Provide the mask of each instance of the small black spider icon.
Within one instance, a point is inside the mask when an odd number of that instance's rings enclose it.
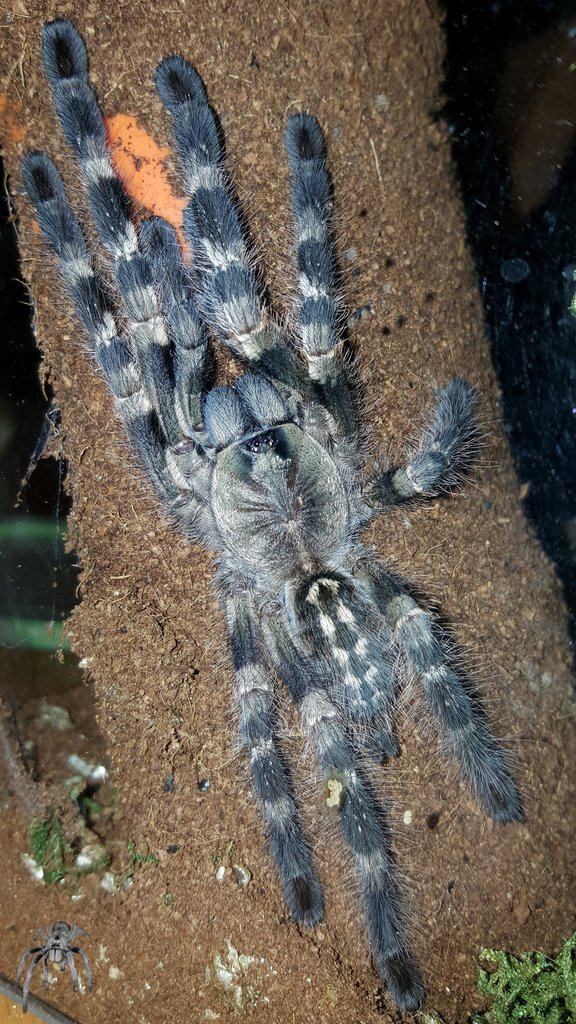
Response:
[[[71,945],[79,934],[86,934],[85,930],[75,925],[71,925],[64,921],[57,921],[45,930],[38,927],[34,934],[34,939],[40,936],[43,941],[43,945],[30,947],[22,956],[18,969],[16,980],[18,984],[27,958],[32,956],[26,975],[23,987],[23,998],[22,1009],[23,1013],[27,1012],[28,991],[35,966],[43,959],[43,973],[44,987],[48,989],[48,961],[60,964],[60,970],[64,971],[68,965],[73,982],[73,990],[78,991],[78,975],[74,961],[73,954],[79,954],[83,959],[85,970],[88,990],[92,991],[92,976],[90,964],[87,954],[80,946]]]

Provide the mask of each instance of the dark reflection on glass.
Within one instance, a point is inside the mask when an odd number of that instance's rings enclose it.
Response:
[[[576,274],[576,3],[518,0],[496,3],[445,0],[447,36],[446,89],[448,100],[446,111],[466,209],[469,240],[477,266],[495,367],[501,385],[505,423],[522,488],[526,510],[547,553],[554,560],[563,581],[573,641],[576,635]]]
[[[15,796],[21,811],[29,818],[45,813],[34,781],[54,784],[52,795],[56,801],[65,778],[70,775],[69,758],[75,755],[97,762],[104,743],[95,722],[92,689],[86,684],[76,656],[69,652],[64,623],[77,601],[79,568],[75,552],[66,544],[66,524],[71,505],[65,488],[66,464],[57,449],[58,413],[41,383],[41,354],[33,331],[31,299],[22,280],[15,227],[6,183],[0,167],[0,253],[0,759],[5,769],[8,789]],[[0,803],[4,806],[4,792],[0,785]]]

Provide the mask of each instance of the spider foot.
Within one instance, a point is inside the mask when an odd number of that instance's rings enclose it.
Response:
[[[425,998],[426,992],[420,973],[418,969],[407,953],[403,952],[382,960],[379,965],[380,972],[388,987],[390,993],[400,1010],[407,1012],[416,1011],[422,1004]]]
[[[284,888],[285,900],[292,918],[300,924],[306,927],[313,927],[317,925],[323,920],[324,912],[324,903],[322,887],[317,878],[313,877],[300,876],[286,881]]]
[[[372,761],[377,764],[384,764],[388,759],[398,757],[400,753],[400,748],[397,739],[391,731],[386,729],[382,729],[374,735],[364,738],[360,742],[360,746],[363,753]]]
[[[484,785],[478,792],[478,798],[488,814],[494,821],[502,823],[510,823],[514,822],[521,823],[525,822],[525,814],[519,790],[510,775],[506,773]]]

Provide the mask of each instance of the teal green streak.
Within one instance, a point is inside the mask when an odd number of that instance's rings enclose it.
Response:
[[[0,540],[10,540],[25,541],[29,540],[63,538],[66,533],[66,527],[64,523],[60,522],[29,518],[0,521]]]
[[[71,646],[68,640],[63,634],[63,623],[32,619],[0,617],[0,644],[11,647],[20,647],[52,651],[56,650],[69,651]]]

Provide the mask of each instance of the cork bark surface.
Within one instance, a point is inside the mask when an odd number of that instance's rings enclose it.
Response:
[[[395,850],[413,921],[413,941],[429,990],[426,1008],[457,1024],[483,1002],[474,989],[480,947],[555,950],[572,928],[575,864],[574,738],[567,639],[560,589],[525,520],[506,443],[445,125],[441,123],[443,36],[439,11],[424,0],[386,4],[200,0],[156,5],[147,0],[52,4],[19,0],[1,11],[0,60],[4,111],[3,148],[13,191],[19,186],[19,160],[26,148],[48,149],[81,204],[78,175],[55,122],[39,61],[39,27],[56,15],[73,18],[89,45],[92,78],[106,115],[129,113],[163,145],[170,145],[169,126],[153,87],[154,66],[167,53],[182,52],[200,71],[224,127],[233,175],[276,308],[282,311],[293,288],[288,182],[282,142],[286,114],[299,108],[316,114],[325,130],[336,195],[336,216],[346,304],[364,312],[350,334],[366,385],[368,420],[375,452],[400,453],[404,438],[414,433],[435,386],[458,374],[478,385],[487,443],[466,486],[448,498],[392,513],[372,526],[368,540],[442,611],[482,692],[496,733],[505,739],[526,804],[527,824],[502,828],[487,819],[438,750],[412,687],[398,720],[403,755],[377,774],[379,794],[390,805]],[[212,557],[180,538],[160,515],[119,427],[102,379],[95,374],[55,268],[42,247],[28,202],[16,195],[25,275],[31,286],[44,371],[61,412],[59,443],[69,466],[70,532],[81,562],[80,603],[66,625],[73,650],[87,665],[85,689],[105,742],[118,802],[110,845],[113,870],[121,871],[127,840],[159,862],[137,864],[131,887],[108,894],[93,875],[80,883],[74,903],[70,886],[45,888],[33,881],[19,857],[26,844],[26,824],[11,805],[0,818],[2,932],[0,971],[10,978],[36,927],[61,918],[84,926],[95,977],[92,995],[74,995],[67,976],[47,996],[62,1011],[86,1024],[232,1020],[239,1012],[271,1023],[400,1021],[371,964],[352,876],[315,773],[303,756],[296,719],[286,710],[287,744],[326,892],[326,921],[308,932],[289,921],[234,736],[233,687],[224,623],[211,588]],[[241,995],[222,984],[217,957],[233,972]],[[242,887],[233,864],[248,869],[250,882]]]

